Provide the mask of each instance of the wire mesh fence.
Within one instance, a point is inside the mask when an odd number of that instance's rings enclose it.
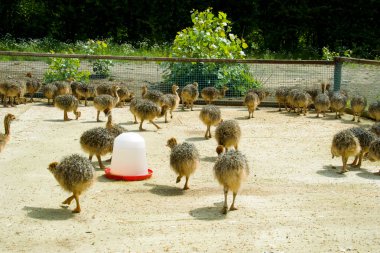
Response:
[[[199,82],[199,92],[205,86],[226,86],[230,89],[226,92],[226,100],[241,100],[247,90],[254,87],[259,86],[273,93],[279,87],[285,87],[305,89],[320,87],[320,82],[328,82],[334,84],[334,89],[345,89],[350,94],[358,93],[367,97],[370,103],[378,99],[380,78],[379,72],[380,62],[376,61],[357,61],[353,63],[351,59],[340,59],[331,61],[248,60],[210,59],[160,58],[111,56],[45,54],[14,52],[0,52],[0,80],[12,79],[27,80],[26,73],[30,72],[36,78],[43,80],[52,58],[80,58],[80,66],[79,71],[87,70],[93,73],[93,62],[98,59],[111,59],[114,65],[110,67],[110,73],[108,77],[91,74],[88,82],[93,85],[108,84],[126,85],[130,91],[134,92],[137,97],[141,96],[141,87],[146,84],[149,89],[156,89],[166,93],[171,93],[171,87],[173,83],[179,84],[180,88],[189,83]],[[341,71],[336,70],[340,63]],[[234,76],[234,71],[239,73]],[[268,100],[274,100],[273,96]]]

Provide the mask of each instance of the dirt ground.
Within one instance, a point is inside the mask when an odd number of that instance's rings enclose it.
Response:
[[[244,107],[221,108],[224,119],[236,119],[243,130],[239,149],[248,157],[251,173],[237,197],[236,204],[239,210],[222,215],[223,191],[214,178],[212,169],[216,158],[216,139],[204,140],[205,129],[198,117],[200,106],[193,111],[176,111],[170,123],[164,124],[162,118],[156,121],[163,128],[157,131],[153,125],[145,124],[146,132],[139,132],[146,140],[148,164],[155,172],[150,180],[135,182],[108,181],[96,162],[96,182],[81,198],[82,213],[72,214],[74,203],[67,209],[61,208],[60,203],[70,195],[63,191],[47,168],[48,164],[72,153],[86,154],[80,148],[79,139],[82,132],[93,127],[103,126],[106,122],[96,122],[96,113],[93,107],[81,107],[82,117],[77,121],[63,122],[63,112],[44,103],[34,103],[11,108],[0,108],[0,119],[8,112],[14,113],[18,119],[11,126],[12,136],[10,142],[0,156],[0,205],[0,252],[380,252],[380,222],[380,177],[372,174],[380,169],[380,163],[363,162],[362,169],[355,169],[343,175],[337,173],[341,167],[341,158],[331,159],[330,148],[333,135],[339,130],[358,125],[369,127],[373,122],[365,119],[361,124],[351,122],[351,115],[344,115],[342,120],[335,120],[332,114],[318,120],[313,112],[304,117],[284,112],[277,112],[277,108],[263,108],[255,113],[255,119],[246,120],[248,113]],[[169,149],[165,145],[169,137],[176,137],[180,142],[187,141],[195,144],[201,155],[201,166],[190,179],[190,191],[181,191],[184,182],[175,184],[176,175],[169,167]],[[133,124],[129,107],[113,109],[114,120],[133,132],[138,132],[138,125]]]

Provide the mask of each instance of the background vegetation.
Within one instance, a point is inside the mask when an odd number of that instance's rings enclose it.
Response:
[[[278,54],[282,58],[321,58],[323,46],[334,52],[344,52],[350,49],[353,57],[374,58],[380,54],[380,24],[379,20],[380,0],[348,0],[344,1],[332,0],[321,1],[301,0],[222,0],[116,0],[101,1],[97,0],[2,0],[0,6],[0,38],[10,41],[16,37],[18,43],[34,38],[49,50],[60,51],[56,47],[63,46],[67,43],[74,43],[91,39],[101,39],[112,38],[111,44],[129,45],[117,50],[121,53],[126,54],[140,48],[151,48],[158,45],[164,49],[157,50],[166,54],[167,43],[172,44],[177,32],[191,25],[190,11],[194,9],[204,10],[208,7],[213,7],[214,12],[221,11],[227,14],[232,23],[232,31],[240,38],[244,38],[248,45],[247,55],[265,58]]]

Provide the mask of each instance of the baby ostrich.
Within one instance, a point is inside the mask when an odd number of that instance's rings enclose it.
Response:
[[[227,214],[228,205],[227,204],[227,199],[228,191],[233,191],[233,200],[229,210],[232,211],[237,209],[235,206],[235,199],[243,181],[246,179],[249,174],[249,167],[248,162],[245,156],[240,151],[232,150],[224,152],[224,146],[219,145],[216,150],[218,154],[218,158],[213,168],[215,177],[218,181],[223,187],[224,195],[224,203],[222,211],[223,214]]]
[[[65,191],[72,192],[72,196],[71,196],[61,203],[69,206],[74,198],[76,202],[76,208],[71,212],[76,213],[80,213],[81,209],[79,201],[79,197],[81,193],[88,189],[92,184],[94,180],[95,171],[93,166],[89,160],[84,157],[77,154],[74,154],[63,158],[60,163],[56,162],[49,164],[48,170],[53,174],[55,178]]]
[[[72,111],[75,115],[77,121],[80,116],[81,116],[81,112],[79,111],[77,111],[79,103],[77,98],[74,96],[70,94],[65,94],[67,95],[60,95],[56,97],[55,96],[54,103],[55,107],[56,107],[64,111],[64,121],[69,121],[70,119],[67,113]]]
[[[29,102],[34,102],[33,98],[35,93],[39,90],[41,86],[41,82],[38,80],[34,78],[32,78],[32,74],[29,72],[25,75],[30,78],[26,81],[26,90],[28,94],[29,92],[30,98]]]
[[[12,114],[7,114],[4,118],[4,128],[5,132],[4,134],[0,133],[0,154],[4,148],[6,144],[9,142],[10,138],[10,125],[12,121],[16,119],[14,115]]]
[[[319,117],[319,114],[322,113],[324,118],[325,116],[326,111],[328,111],[330,107],[330,100],[328,94],[325,93],[326,85],[325,83],[321,83],[322,93],[318,94],[315,99],[314,102],[315,109],[317,113],[317,116],[315,117]]]
[[[112,115],[110,113],[107,115],[108,119],[106,124],[106,128],[114,137],[115,138],[121,134],[125,132],[127,132],[127,130],[123,127],[118,124],[113,123],[112,119]]]
[[[128,88],[125,86],[120,86],[120,89],[116,92],[118,92],[119,100],[118,107],[123,107],[125,105],[126,101],[131,99],[132,98],[130,97],[135,95],[131,92],[129,92]]]
[[[277,89],[275,93],[275,96],[278,103],[279,109],[278,111],[281,111],[281,103],[284,107],[286,111],[287,109],[287,102],[286,98],[290,90],[287,88],[281,87]]]
[[[300,93],[302,92],[298,89],[293,89],[289,91],[286,97],[286,103],[287,103],[289,107],[288,111],[291,112],[292,108],[295,112],[296,108],[294,101],[295,97]]]
[[[190,175],[194,173],[199,166],[199,153],[194,144],[185,142],[181,144],[178,144],[176,138],[172,138],[167,141],[167,145],[170,149],[171,147],[170,162],[171,168],[175,171],[178,176],[176,180],[176,184],[180,182],[182,177],[185,176],[186,180],[183,190],[189,189],[188,182]]]
[[[162,96],[164,97],[163,99],[165,100],[169,110],[170,110],[170,117],[173,118],[172,112],[178,107],[180,100],[180,98],[177,92],[179,88],[176,84],[173,84],[172,87],[172,94],[166,94]],[[165,113],[165,124],[167,121],[167,113]]]
[[[355,159],[351,165],[352,166],[359,168],[361,167],[362,160],[364,155],[368,153],[371,142],[375,140],[377,137],[374,133],[363,128],[359,127],[355,127],[349,129],[359,141],[360,145],[360,152],[355,158]]]
[[[117,92],[119,88],[118,86],[113,86],[112,88],[114,96],[114,97],[110,95],[106,94],[100,95],[95,97],[94,100],[94,106],[97,110],[97,119],[98,123],[100,121],[99,117],[100,111],[102,111],[107,115],[116,105],[119,101],[119,97]]]
[[[362,113],[367,105],[367,100],[364,96],[358,95],[356,95],[352,97],[351,102],[351,107],[353,115],[353,117],[352,121],[355,121],[355,116],[357,116],[357,122],[360,122],[360,117]]]
[[[380,123],[375,123],[373,126],[372,124],[371,131],[377,135],[379,138],[380,136]]]
[[[211,129],[210,131],[211,126],[213,126],[218,125],[221,121],[221,112],[219,108],[213,105],[205,105],[201,110],[199,117],[201,120],[207,127],[205,135],[206,140],[207,139],[212,137],[211,134]]]
[[[255,110],[260,103],[260,101],[259,97],[256,93],[250,92],[248,92],[245,97],[244,100],[244,105],[246,105],[248,109],[249,114],[248,119],[253,118],[253,115]]]
[[[137,123],[136,112],[136,105],[144,99],[134,98],[131,101],[130,106],[130,110],[134,117],[134,122],[132,123],[137,124],[138,122]]]
[[[312,98],[310,94],[306,92],[299,92],[294,96],[293,101],[294,105],[297,109],[299,116],[303,111],[303,115],[306,116],[307,109],[312,102]]]
[[[192,83],[194,84],[189,84],[184,87],[181,92],[182,108],[183,111],[184,109],[185,103],[188,109],[190,107],[191,111],[193,111],[193,105],[194,103],[197,99],[199,95],[198,87],[198,83],[196,82]]]
[[[5,107],[7,107],[7,98],[9,98],[9,101],[12,108],[14,105],[14,99],[19,98],[24,95],[25,89],[26,89],[24,84],[18,82],[13,80],[9,80],[9,81],[4,82],[1,89],[4,96],[3,101],[4,108]]]
[[[220,99],[224,97],[228,89],[226,86],[222,86],[219,90],[214,87],[207,87],[203,88],[201,92],[201,96],[205,101],[207,104],[211,104],[214,100]]]
[[[155,90],[148,90],[147,86],[145,85],[143,86],[142,87],[142,98],[147,99],[159,105],[163,104],[162,103],[162,96],[164,95],[161,91]]]
[[[380,159],[380,139],[377,139],[371,143],[369,149],[368,156],[369,160],[373,162],[375,161],[379,161]],[[378,172],[377,172],[373,174],[380,175],[380,169]]]
[[[48,99],[48,106],[50,103],[50,99],[54,100],[55,95],[56,97],[57,92],[57,88],[54,84],[50,83],[48,84],[44,84],[42,87],[42,92],[44,96]]]
[[[100,167],[103,171],[105,168],[101,160],[101,156],[111,153],[113,149],[113,145],[115,137],[107,128],[100,127],[96,127],[88,130],[83,133],[80,138],[80,144],[82,148],[85,152],[89,154],[89,160],[92,160],[93,155],[96,155]]]
[[[330,98],[331,109],[336,112],[336,114],[335,118],[341,118],[341,116],[343,113],[346,107],[347,100],[347,96],[346,96],[339,92],[334,92],[332,96]]]
[[[133,108],[134,108],[134,116],[140,119],[140,123],[139,130],[142,131],[146,131],[142,127],[144,121],[146,120],[153,124],[157,129],[161,128],[155,123],[152,121],[156,118],[164,115],[167,109],[167,107],[166,106],[162,108],[160,106],[153,102],[147,99],[142,99],[136,103]]]
[[[95,97],[96,95],[95,87],[91,84],[81,83],[83,82],[78,82],[77,89],[76,87],[76,92],[78,96],[78,100],[80,100],[81,97],[84,97],[85,101],[85,106],[87,106],[87,99],[91,97]]]
[[[55,96],[56,94],[56,96],[61,95],[70,94],[71,92],[71,87],[69,83],[65,81],[56,81],[51,84],[55,85],[57,88]]]
[[[238,148],[238,146],[241,136],[241,129],[236,120],[227,120],[222,122],[217,126],[217,127],[215,131],[215,137],[217,141],[218,145],[224,146],[227,151],[229,147],[234,146],[235,150],[239,149]]]
[[[106,94],[113,96],[112,86],[108,84],[101,84],[96,87],[96,94],[97,96],[101,95]]]
[[[332,158],[336,157],[342,156],[343,167],[342,168],[340,174],[344,173],[348,171],[347,166],[347,162],[349,157],[351,156],[355,156],[359,155],[360,151],[360,144],[358,139],[353,133],[353,132],[348,129],[349,130],[343,130],[334,135],[332,143],[331,150]]]
[[[380,121],[380,101],[376,101],[378,102],[375,102],[371,104],[370,105],[368,109],[368,111],[371,117],[375,119],[376,122]]]

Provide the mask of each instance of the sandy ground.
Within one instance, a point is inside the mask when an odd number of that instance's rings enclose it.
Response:
[[[150,180],[135,182],[123,182],[107,180],[95,161],[97,182],[81,197],[82,214],[71,214],[74,203],[67,209],[61,208],[60,203],[70,195],[63,191],[47,169],[48,164],[72,153],[86,154],[80,149],[79,139],[82,132],[93,127],[103,126],[105,122],[96,123],[96,113],[93,107],[81,107],[82,117],[77,121],[63,122],[63,112],[42,103],[20,105],[16,108],[0,108],[1,120],[8,111],[14,113],[18,119],[12,125],[12,139],[0,157],[0,205],[0,252],[380,252],[380,222],[380,177],[372,174],[380,169],[380,163],[364,162],[362,168],[353,170],[343,175],[337,173],[341,165],[340,158],[331,159],[330,146],[333,134],[342,129],[357,125],[351,121],[351,115],[345,115],[342,120],[337,120],[331,115],[323,119],[316,119],[313,112],[304,117],[278,111],[274,108],[263,108],[255,113],[255,119],[246,120],[247,112],[243,107],[222,108],[223,119],[237,119],[244,133],[239,147],[248,157],[251,173],[237,197],[237,211],[230,212],[225,216],[220,213],[223,199],[222,189],[213,177],[216,141],[203,139],[205,128],[198,118],[200,107],[196,107],[194,111],[176,111],[172,122],[164,124],[162,119],[157,120],[162,129],[157,131],[153,125],[145,124],[148,131],[140,133],[146,140],[148,162],[154,173]],[[175,185],[175,175],[169,166],[169,148],[165,147],[166,139],[175,136],[180,142],[185,141],[194,143],[201,153],[201,166],[190,179],[190,191],[182,191],[183,182]],[[139,126],[132,124],[132,117],[127,107],[114,109],[114,119],[130,131],[137,132]],[[374,122],[364,119],[360,126],[369,126]]]

